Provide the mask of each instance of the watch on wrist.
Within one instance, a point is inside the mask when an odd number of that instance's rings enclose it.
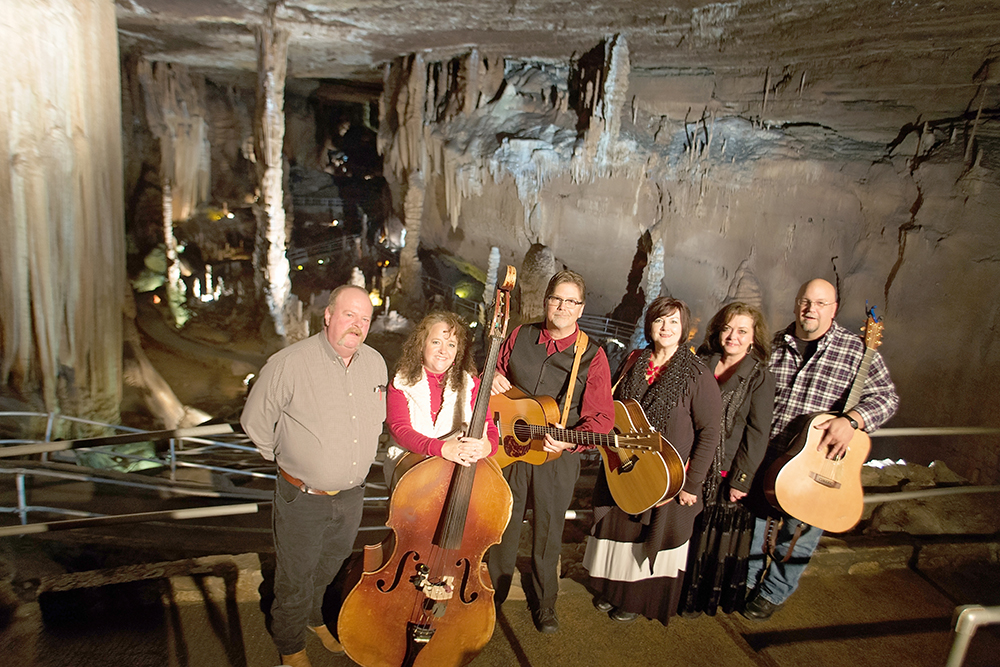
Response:
[[[853,429],[857,430],[860,427],[857,421],[849,415],[844,412],[841,416],[847,419]]]

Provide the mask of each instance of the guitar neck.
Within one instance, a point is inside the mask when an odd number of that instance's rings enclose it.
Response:
[[[578,431],[555,427],[532,425],[527,425],[531,439],[541,439],[547,434],[551,435],[553,439],[578,445],[618,447],[618,436],[614,434],[604,434],[582,431]]]
[[[867,379],[870,366],[874,357],[875,349],[871,348],[867,348],[864,355],[860,368],[855,378],[844,409],[844,413],[856,406],[860,401],[864,385]]]

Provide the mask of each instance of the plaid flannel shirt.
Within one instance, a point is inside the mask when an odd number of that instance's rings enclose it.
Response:
[[[770,450],[775,453],[785,452],[791,440],[803,426],[795,420],[805,415],[820,412],[840,412],[844,410],[854,379],[860,367],[865,351],[863,339],[834,321],[829,331],[820,338],[815,353],[804,365],[793,339],[794,323],[775,337],[770,367],[776,378],[776,394],[770,434]],[[873,432],[894,414],[899,404],[899,399],[886,367],[880,355],[875,352],[859,402],[853,409],[864,419],[864,431]]]

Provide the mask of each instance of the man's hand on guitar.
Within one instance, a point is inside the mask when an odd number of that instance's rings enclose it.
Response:
[[[825,431],[817,447],[817,451],[826,451],[825,458],[833,460],[840,460],[846,453],[856,431],[846,417],[837,417],[816,425],[813,428]]]
[[[504,393],[510,389],[512,385],[506,377],[498,373],[494,376],[491,388],[491,396]]]
[[[555,440],[550,434],[546,433],[544,439],[543,450],[552,453],[560,453],[564,451],[574,449],[576,445],[575,444],[563,441]]]

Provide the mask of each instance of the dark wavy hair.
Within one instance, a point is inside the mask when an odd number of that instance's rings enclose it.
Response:
[[[435,324],[444,323],[455,333],[458,345],[456,351],[455,361],[447,373],[446,387],[458,391],[464,384],[464,371],[475,376],[476,370],[469,341],[469,331],[466,324],[459,315],[446,311],[435,311],[425,316],[403,344],[402,351],[396,365],[396,374],[401,375],[408,384],[414,384],[422,378],[423,350],[431,329]]]
[[[646,313],[644,324],[644,334],[648,343],[652,345],[652,335],[651,331],[652,323],[658,318],[673,314],[679,310],[682,330],[679,346],[684,346],[690,337],[689,327],[691,320],[690,308],[683,301],[669,297],[657,297],[649,306]]]
[[[750,354],[755,358],[765,364],[769,361],[771,350],[771,336],[763,314],[758,308],[743,302],[732,302],[720,309],[712,318],[707,327],[704,340],[698,350],[698,355],[722,354],[721,333],[723,328],[734,316],[741,315],[750,317],[754,321],[752,346]]]

